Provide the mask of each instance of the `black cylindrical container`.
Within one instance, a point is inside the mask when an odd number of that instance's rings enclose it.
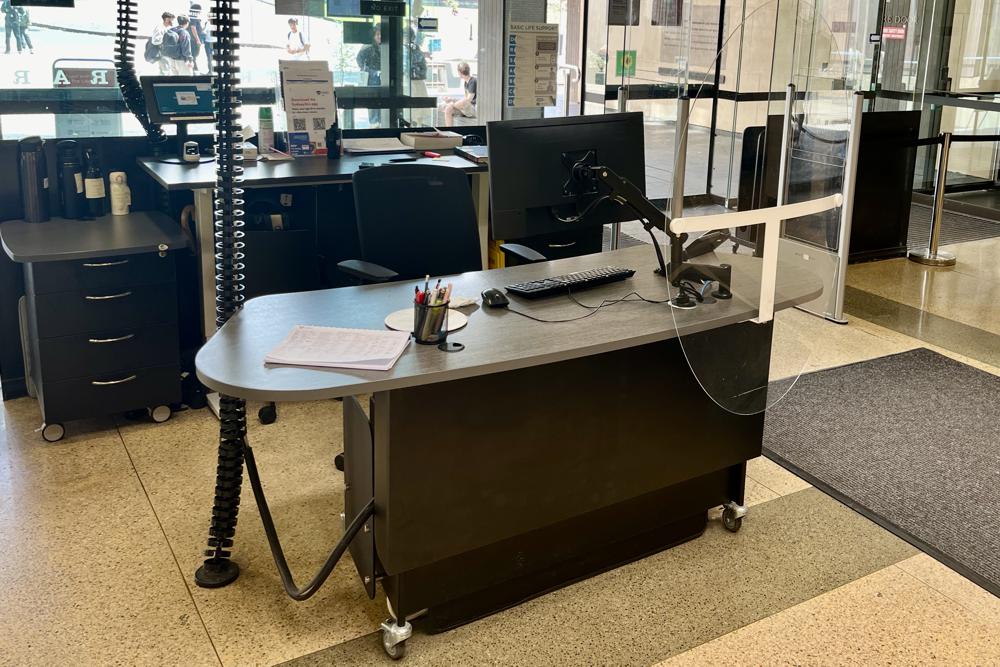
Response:
[[[87,148],[84,152],[85,171],[84,180],[84,188],[88,211],[90,217],[99,217],[107,214],[106,191],[106,186],[99,160],[93,148]]]
[[[47,165],[43,147],[45,142],[40,137],[34,136],[19,140],[19,165],[20,179],[24,212],[24,219],[28,222],[42,222],[50,220],[49,187]]]
[[[342,132],[336,120],[326,131],[327,156],[329,160],[336,160],[341,158],[343,147]]]
[[[57,153],[60,200],[63,208],[63,217],[71,219],[79,219],[85,217],[87,213],[87,204],[84,195],[84,172],[78,143],[74,140],[64,140],[57,143],[56,148]]]

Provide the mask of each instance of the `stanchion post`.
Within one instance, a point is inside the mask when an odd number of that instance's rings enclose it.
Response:
[[[683,217],[684,205],[684,195],[687,145],[689,124],[690,102],[689,98],[686,94],[678,98],[678,110],[675,135],[675,152],[673,185],[670,203],[670,211],[671,219]]]
[[[627,111],[628,103],[628,90],[627,86],[620,86],[618,90],[617,108],[618,112],[623,113]],[[610,250],[615,250],[619,249],[620,239],[620,223],[614,223],[611,225],[610,242]]]
[[[934,196],[934,203],[928,243],[928,247],[923,249],[910,251],[907,257],[912,261],[926,265],[940,267],[955,266],[957,257],[952,253],[939,250],[940,230],[943,217],[946,181],[952,134],[946,131],[941,136]]]

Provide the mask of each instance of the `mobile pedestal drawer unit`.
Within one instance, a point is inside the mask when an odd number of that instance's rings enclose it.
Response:
[[[146,408],[154,421],[163,422],[171,415],[169,404],[181,401],[175,263],[170,251],[187,245],[180,228],[165,216],[154,213],[137,213],[127,216],[105,217],[94,221],[56,220],[44,223],[9,222],[0,226],[0,238],[9,257],[24,264],[26,294],[22,316],[29,386],[40,403],[43,439],[53,442],[63,438],[65,421]]]

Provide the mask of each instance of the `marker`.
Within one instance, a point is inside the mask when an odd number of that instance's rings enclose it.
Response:
[[[431,151],[424,151],[423,153],[424,157],[431,158],[440,158],[441,154]]]

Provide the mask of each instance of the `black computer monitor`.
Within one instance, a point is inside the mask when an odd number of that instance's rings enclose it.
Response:
[[[573,179],[572,166],[581,162],[609,167],[645,193],[643,116],[640,112],[601,115],[492,122],[487,124],[493,238],[510,240],[566,231],[582,225],[593,226],[636,219],[636,215],[628,208],[606,200],[588,208],[601,194],[583,187]],[[585,213],[575,222],[565,222]]]
[[[141,78],[147,112],[151,121],[160,124],[175,124],[177,128],[178,148],[183,157],[183,145],[187,139],[187,125],[191,123],[210,123],[215,121],[215,111],[212,87],[212,76],[145,76]]]
[[[212,86],[212,76],[145,76],[141,79],[146,101],[147,110],[151,121],[162,124],[169,123],[214,122],[215,117]]]

